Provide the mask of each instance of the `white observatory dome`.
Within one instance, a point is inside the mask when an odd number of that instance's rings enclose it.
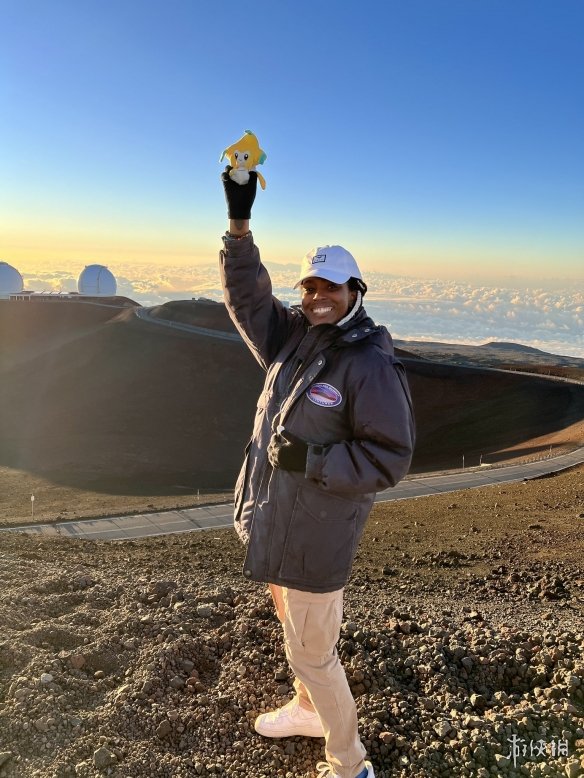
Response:
[[[80,295],[97,296],[116,296],[117,286],[115,277],[104,265],[93,264],[85,267],[78,279],[78,290]]]
[[[4,297],[6,298],[12,294],[23,292],[23,278],[17,269],[7,263],[2,261],[0,264],[0,298]]]

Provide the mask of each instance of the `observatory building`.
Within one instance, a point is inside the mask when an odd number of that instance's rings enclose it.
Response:
[[[93,264],[85,267],[78,279],[78,290],[80,295],[88,296],[109,297],[116,295],[117,287],[117,283],[115,277],[107,267],[97,264]]]
[[[0,264],[0,298],[8,299],[13,294],[19,293],[23,291],[23,279],[19,271],[15,268],[7,263],[2,261]]]
[[[115,302],[104,298],[116,298],[115,303],[123,307],[127,305],[134,306],[138,304],[126,298],[117,296],[117,283],[115,277],[107,267],[97,264],[87,265],[78,278],[78,292],[24,290],[23,278],[18,270],[4,261],[0,261],[0,300],[19,302],[56,301],[84,302],[86,303],[97,302],[102,305],[109,305]]]

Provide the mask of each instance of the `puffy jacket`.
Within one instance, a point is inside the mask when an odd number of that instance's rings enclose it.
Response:
[[[273,296],[271,282],[251,235],[238,241],[226,238],[219,258],[226,306],[235,325],[267,376],[258,404],[253,429],[235,491],[234,526],[247,547],[243,571],[247,578],[313,592],[329,592],[342,588],[347,581],[362,532],[376,493],[396,484],[408,472],[414,444],[414,422],[411,400],[403,366],[394,356],[391,338],[385,327],[375,325],[362,309],[343,326],[325,324],[310,326],[300,307],[287,308]],[[272,468],[267,457],[267,445],[279,425],[310,443],[305,473]]]

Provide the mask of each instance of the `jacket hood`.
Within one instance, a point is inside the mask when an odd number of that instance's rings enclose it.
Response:
[[[338,346],[350,346],[356,343],[360,343],[365,340],[381,349],[383,351],[393,356],[394,352],[393,342],[390,334],[386,327],[382,325],[376,325],[372,319],[368,316],[364,308],[361,308],[357,315],[346,324],[341,326],[343,334],[337,342]]]
[[[334,348],[348,347],[366,340],[392,356],[394,355],[394,348],[392,338],[386,327],[382,325],[376,325],[368,315],[362,305],[358,312],[348,321],[339,327],[340,332],[334,343]],[[299,313],[305,321],[307,327],[310,327],[301,305],[290,306]],[[316,325],[331,327],[335,325]]]

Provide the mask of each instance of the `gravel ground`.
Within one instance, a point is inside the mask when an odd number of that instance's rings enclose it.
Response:
[[[292,680],[283,652],[281,629],[264,586],[247,582],[240,574],[243,550],[231,530],[121,542],[89,542],[6,534],[0,535],[0,776],[7,778],[197,776],[211,775],[298,778],[315,776],[315,763],[324,758],[324,740],[299,737],[269,741],[254,733],[253,722],[258,713],[285,703],[292,695]],[[584,577],[580,562],[584,548],[583,468],[550,479],[375,506],[346,595],[345,618],[338,648],[358,705],[361,734],[379,778],[449,776],[584,776]]]

